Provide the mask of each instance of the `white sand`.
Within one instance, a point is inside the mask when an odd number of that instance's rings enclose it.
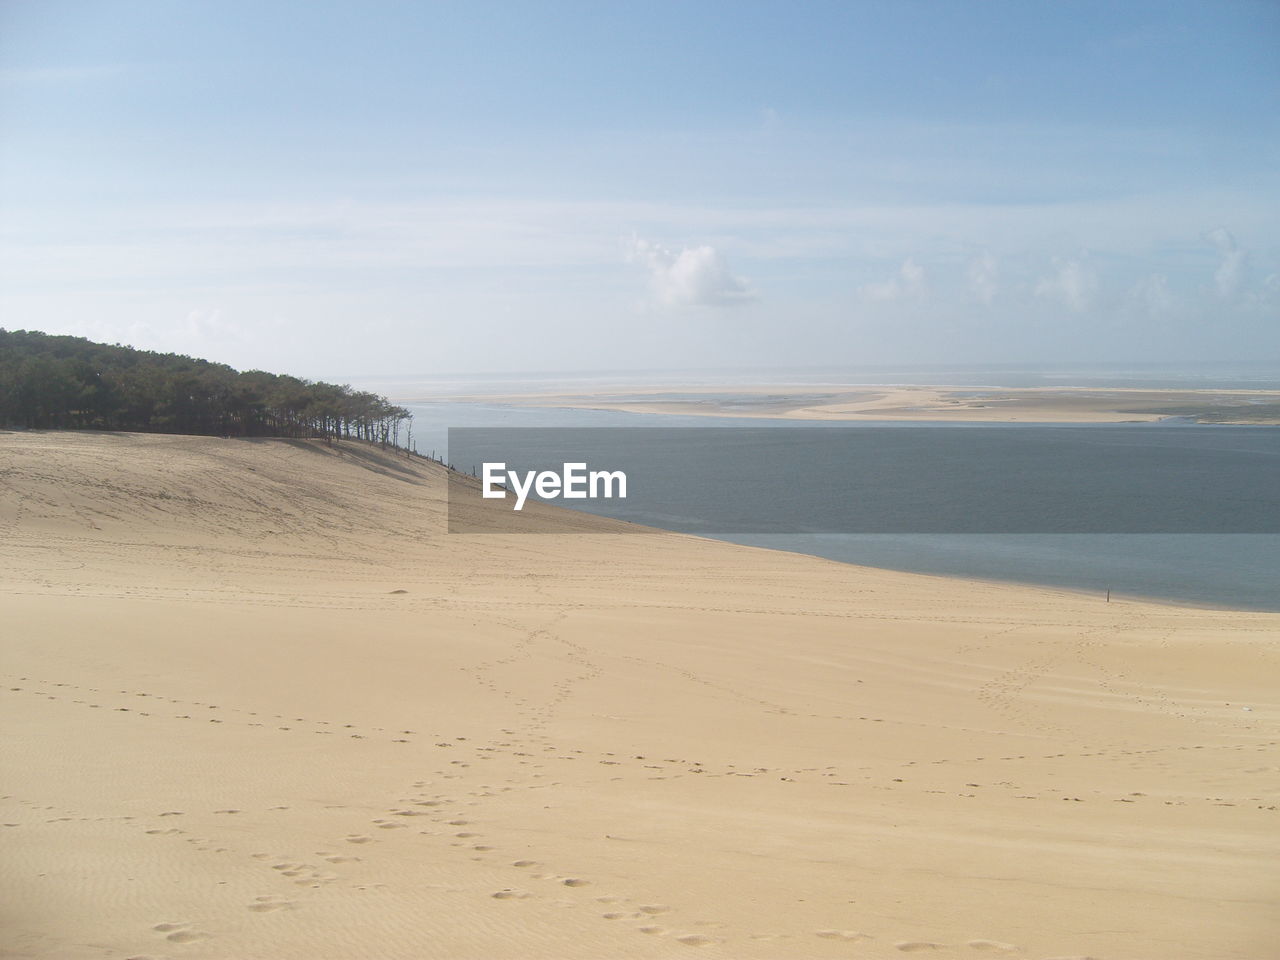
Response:
[[[0,728],[3,732],[0,885],[0,957],[321,958],[896,957],[1274,958],[1280,937],[1279,615],[1186,609],[878,571],[670,535],[445,535],[440,470],[350,447],[341,456],[318,444],[90,434],[0,434]]]

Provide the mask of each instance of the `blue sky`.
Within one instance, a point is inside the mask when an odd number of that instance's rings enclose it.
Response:
[[[1280,4],[1272,3],[387,3],[0,2],[0,325],[70,333],[310,376],[478,371],[971,362],[1280,362]]]

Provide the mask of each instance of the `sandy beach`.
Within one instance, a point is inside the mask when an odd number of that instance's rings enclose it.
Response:
[[[598,520],[559,517],[572,534],[447,535],[443,468],[359,444],[115,434],[0,432],[0,631],[3,635],[0,956],[18,958],[240,958],[817,958],[960,957],[1267,960],[1280,939],[1279,615],[1189,608],[875,570],[670,534],[622,536]],[[901,397],[848,413],[884,417]]]
[[[702,384],[671,385],[661,388],[620,383],[611,388],[575,393],[532,392],[456,397],[464,401],[550,407],[718,417],[843,421],[1082,423],[1153,422],[1174,417],[1217,423],[1280,424],[1280,392],[1269,390],[1183,390],[1128,388],[1058,387],[891,386],[844,384],[758,384],[733,387],[727,400],[725,387]],[[404,395],[402,402],[421,403],[450,397]]]

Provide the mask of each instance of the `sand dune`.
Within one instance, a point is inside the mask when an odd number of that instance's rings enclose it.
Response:
[[[1278,615],[1189,609],[877,571],[666,534],[446,535],[441,470],[359,446],[129,435],[0,434],[0,609],[4,795],[0,802],[0,957],[83,958],[931,957],[1272,958],[1280,938]]]

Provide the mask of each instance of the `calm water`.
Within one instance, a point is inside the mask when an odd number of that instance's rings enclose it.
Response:
[[[834,560],[907,571],[1040,584],[1092,592],[1155,598],[1177,603],[1280,610],[1280,534],[1119,534],[985,533],[947,534],[759,533],[709,533],[728,541],[810,554]],[[448,427],[681,427],[785,430],[778,437],[794,433],[795,421],[650,415],[603,411],[563,410],[461,402],[413,404],[415,441],[418,451],[445,453]],[[1271,449],[1280,431],[1269,427],[1187,426],[1172,424],[1123,427],[1144,445],[1154,438],[1168,437],[1175,447],[1194,432],[1208,435],[1227,463],[1238,445],[1246,456],[1228,468],[1248,471],[1258,445],[1231,443],[1226,437],[1261,438],[1261,448]],[[868,429],[933,431],[938,425],[868,424]],[[655,525],[689,529],[689,515],[667,524],[654,517],[644,518]],[[1009,472],[1005,464],[990,461],[984,465],[995,477]],[[945,430],[993,430],[990,426],[951,425]],[[754,455],[768,460],[772,454],[757,443]],[[454,463],[461,470],[470,471],[472,463]],[[1045,428],[1049,430],[1091,430],[1095,428]],[[814,423],[814,429],[839,427]]]

